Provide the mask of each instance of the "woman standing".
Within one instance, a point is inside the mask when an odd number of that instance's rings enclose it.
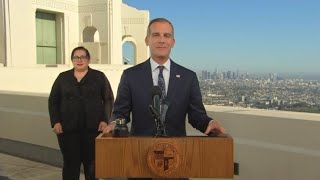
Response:
[[[63,158],[63,170],[62,172],[63,180],[79,180],[81,162],[83,165],[86,180],[95,180],[95,138],[99,133],[99,131],[103,131],[110,119],[112,109],[114,100],[113,93],[109,82],[106,76],[102,72],[92,69],[88,66],[90,61],[90,55],[88,50],[83,47],[76,47],[71,54],[71,58],[73,65],[73,69],[60,73],[53,85],[51,91],[49,98],[49,110],[51,125],[54,131],[57,135],[60,148]]]

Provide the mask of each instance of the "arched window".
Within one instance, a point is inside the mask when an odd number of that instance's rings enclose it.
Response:
[[[135,65],[137,61],[137,44],[135,39],[131,36],[123,36],[122,39],[122,43],[123,43],[122,47],[123,51],[123,64]]]
[[[99,33],[95,27],[86,27],[83,31],[83,42],[99,42],[100,36],[99,38]]]
[[[123,47],[123,64],[125,64],[134,65],[135,63],[135,47],[133,43],[129,41],[128,41],[124,43],[122,47]]]

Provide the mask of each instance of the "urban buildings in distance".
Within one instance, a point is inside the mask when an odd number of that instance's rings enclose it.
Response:
[[[302,78],[296,79],[298,78],[282,77],[276,73],[260,74],[239,73],[239,71],[234,72],[230,71],[220,72],[215,71],[211,72],[204,70],[199,74],[199,82],[203,97],[204,104],[209,105],[213,105],[230,106],[250,108],[281,110],[304,112],[320,113],[320,80],[307,80]]]

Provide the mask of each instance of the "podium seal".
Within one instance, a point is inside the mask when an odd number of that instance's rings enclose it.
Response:
[[[179,149],[176,145],[166,142],[159,142],[154,144],[153,144],[149,149],[147,157],[147,163],[150,170],[155,174],[161,177],[169,176],[171,174],[179,167],[181,156]]]

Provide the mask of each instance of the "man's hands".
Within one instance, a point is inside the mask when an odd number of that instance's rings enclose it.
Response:
[[[108,126],[106,122],[102,121],[101,121],[98,128],[98,131],[103,132],[106,127]]]
[[[111,133],[113,130],[116,124],[114,120],[113,122],[112,122],[108,125],[107,125],[105,129],[104,127],[103,133]]]
[[[53,128],[53,132],[58,135],[59,134],[63,133],[62,127],[61,123],[56,123]]]
[[[226,133],[226,131],[224,127],[222,127],[222,126],[218,120],[212,120],[208,125],[206,131],[204,133],[208,135],[211,131],[214,131],[220,133]],[[113,130],[116,124],[115,122],[111,122],[108,126],[107,123],[103,121],[101,121],[99,125],[98,131],[100,131],[104,133],[111,133]],[[62,127],[61,123],[56,123],[53,128],[54,133],[58,135],[59,134],[63,133]]]
[[[210,132],[214,131],[220,134],[220,133],[224,133],[222,134],[226,133],[226,131],[224,127],[222,127],[222,126],[218,120],[212,120],[208,125],[206,131],[204,132],[207,136]]]

